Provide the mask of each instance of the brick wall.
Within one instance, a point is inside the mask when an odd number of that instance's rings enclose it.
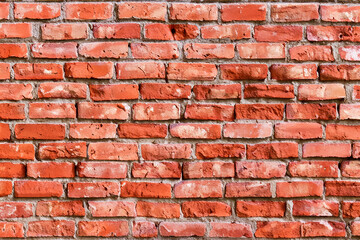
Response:
[[[153,1],[84,1],[80,2],[44,1],[14,2],[0,2],[0,200],[0,238],[63,237],[79,238],[86,237],[160,238],[196,236],[202,238],[294,238],[337,237],[341,239],[360,236],[360,185],[360,122],[360,64],[360,25],[360,5],[325,3],[289,3],[225,1],[200,3]]]

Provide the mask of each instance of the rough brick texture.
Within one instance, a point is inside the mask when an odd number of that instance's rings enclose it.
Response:
[[[157,0],[84,0],[72,1],[50,0],[9,0],[0,2],[0,200],[0,238],[63,239],[294,239],[354,239],[360,237],[360,5],[356,0],[287,0],[281,1],[259,0]]]

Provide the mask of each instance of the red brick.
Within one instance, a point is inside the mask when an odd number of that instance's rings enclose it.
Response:
[[[161,120],[165,120],[180,119],[180,105],[175,103],[137,103],[133,104],[132,109],[133,117],[132,115],[133,120],[148,121]]]
[[[141,147],[141,151],[143,159],[146,160],[156,160],[175,159],[189,159],[191,156],[191,145],[189,144],[143,144]]]
[[[88,202],[89,206],[89,209],[93,217],[136,217],[135,204],[134,202],[119,201],[90,201]]]
[[[189,180],[187,181],[182,181],[175,184],[174,188],[174,192],[175,198],[221,198],[223,194],[222,185],[221,181],[219,180]]]
[[[275,126],[275,138],[297,139],[309,139],[322,138],[322,133],[323,129],[321,124],[317,123],[289,122],[285,122],[281,123],[276,123]]]
[[[172,3],[169,9],[169,19],[174,20],[198,21],[214,21],[218,19],[218,12],[217,5],[213,4],[198,4],[176,3]]]
[[[8,3],[0,3],[0,19],[7,19],[9,18],[9,14],[10,4]]]
[[[34,144],[26,144],[17,143],[19,144],[11,143],[6,143],[4,144],[0,144],[0,159],[20,160],[34,160],[35,156]]]
[[[124,63],[117,63],[116,66],[116,73],[117,79],[125,80],[138,79],[164,79],[165,77],[165,67],[163,63],[153,62],[128,62]]]
[[[0,58],[8,58],[12,57],[19,58],[25,58],[28,56],[27,52],[27,47],[25,43],[3,43],[1,44],[0,45]]]
[[[28,225],[27,234],[26,232],[27,237],[72,237],[75,233],[75,221],[57,220],[44,220],[42,221],[37,221],[29,222]]]
[[[43,24],[41,27],[42,39],[45,40],[69,40],[82,39],[86,39],[88,36],[88,28],[87,24],[83,23],[70,23],[56,24],[46,23],[48,24]]]
[[[61,5],[58,3],[51,4],[41,3],[15,3],[14,6],[14,15],[15,19],[52,19],[60,17],[61,11]]]
[[[302,236],[305,237],[346,237],[346,224],[342,222],[326,221],[321,221],[319,222],[308,222],[302,223]]]
[[[195,95],[195,99],[198,100],[219,99],[219,100],[224,99],[241,99],[241,84],[228,84],[224,85],[195,85],[193,88],[193,92]]]
[[[113,5],[112,3],[66,3],[65,6],[65,18],[68,20],[103,20],[108,19],[112,17]]]
[[[358,142],[354,142],[353,145],[353,153],[352,151],[353,158],[358,158],[356,159],[360,158],[360,143]]]
[[[262,238],[300,238],[301,234],[301,223],[299,222],[290,222],[270,221],[262,221],[257,222],[257,229],[255,233],[255,237]]]
[[[207,217],[224,217],[231,216],[231,207],[227,204],[222,202],[210,201],[186,201],[188,202],[183,202],[181,205],[181,209],[184,217],[188,218]]]
[[[62,80],[63,78],[63,69],[62,65],[53,63],[17,63],[13,65],[14,74],[14,78],[17,80]]]
[[[159,40],[181,40],[192,39],[196,38],[199,34],[199,30],[197,26],[196,25],[188,24],[169,24],[154,23],[150,24],[146,24],[144,29],[145,33],[144,35],[146,39]]]
[[[124,198],[128,197],[145,198],[171,198],[171,185],[166,183],[141,182],[132,182],[124,181],[122,182],[121,183],[121,197]]]
[[[184,123],[180,124],[171,124],[170,127],[170,134],[174,137],[176,137],[184,139],[217,139],[221,137],[221,125],[215,124],[191,124]]]
[[[67,62],[69,63],[65,63],[64,67],[65,71],[65,76],[71,78],[78,78],[89,79],[93,78],[98,79],[111,79],[113,76],[113,71],[114,67],[112,62]]]
[[[82,99],[86,98],[87,90],[87,85],[82,83],[72,83],[68,82],[68,83],[61,82],[57,83],[48,82],[46,83],[41,83],[38,87],[38,97],[41,98],[61,98],[65,99],[78,98]]]
[[[87,148],[85,142],[68,142],[66,143],[40,143],[38,147],[38,157],[41,159],[48,159],[52,160],[64,158],[85,158],[86,156],[86,152]]]
[[[134,99],[138,99],[139,95],[138,89],[138,85],[132,84],[123,84],[101,85],[95,85],[91,84],[93,85],[89,85],[90,92],[90,96],[93,101],[104,101],[121,100]]]
[[[67,59],[76,58],[78,57],[77,52],[77,43],[70,42],[68,43],[36,43],[31,45],[31,52],[33,57],[36,58],[41,58],[60,59]]]
[[[360,162],[358,161],[343,161],[341,164],[341,174],[342,176],[352,178],[356,178],[360,177],[359,173],[360,167]]]
[[[102,198],[115,196],[119,196],[119,184],[115,182],[71,182],[67,184],[67,194],[69,198]]]
[[[63,193],[63,186],[60,182],[50,181],[15,181],[14,186],[14,196],[18,198],[38,198],[57,197],[61,197]]]
[[[294,200],[293,203],[293,210],[292,212],[293,216],[316,216],[321,217],[319,216],[325,217],[338,216],[339,214],[339,203],[334,201],[318,200]]]
[[[286,209],[286,202],[272,201],[236,201],[236,213],[238,217],[246,218],[251,217],[284,217]]]
[[[229,59],[234,58],[235,54],[234,47],[234,45],[230,44],[213,44],[193,43],[188,43],[184,45],[184,53],[186,58],[189,59]]]
[[[239,178],[248,178],[253,179],[258,178],[265,179],[278,178],[285,177],[286,173],[286,166],[284,163],[274,162],[259,162],[251,161],[253,162],[247,161],[237,161],[236,164],[236,176]]]
[[[109,119],[124,120],[128,119],[130,112],[130,107],[127,105],[120,104],[114,103],[98,103],[82,102],[77,104],[78,112],[78,118],[81,119]]]
[[[140,84],[140,88],[141,98],[144,99],[165,99],[163,100],[172,99],[189,99],[191,95],[191,85],[179,84],[157,83],[142,83]]]
[[[211,161],[212,162],[208,161],[209,162],[184,162],[183,165],[183,178],[185,179],[204,178],[229,178],[234,177],[234,163],[230,162],[225,162],[215,161],[217,162]]]
[[[355,178],[359,177],[359,172],[360,162],[358,161],[343,161],[341,164],[341,175],[345,177]],[[355,151],[358,151],[355,149],[353,149],[353,158],[359,158],[356,156],[354,156]]]
[[[179,57],[179,52],[178,47],[176,43],[131,43],[131,50],[133,58],[140,59],[175,59]]]
[[[295,97],[294,92],[294,86],[292,85],[276,85],[254,84],[246,84],[244,90],[244,98],[273,98],[286,99],[290,99]]]
[[[173,236],[176,237],[187,237],[198,236],[196,237],[204,236],[206,231],[206,225],[205,223],[195,222],[161,222],[159,226],[160,235],[162,236],[169,237]]]
[[[251,29],[250,25],[238,24],[232,24],[228,25],[210,25],[202,26],[201,29],[201,34],[202,38],[207,39],[225,39],[236,40],[247,39],[251,38]]]
[[[339,114],[341,120],[351,119],[352,120],[356,120],[360,119],[359,111],[360,105],[356,104],[340,104]]]
[[[165,124],[148,124],[128,123],[123,123],[118,125],[117,131],[119,138],[136,138],[134,139],[143,138],[165,138],[167,135],[167,125]]]
[[[180,216],[180,204],[176,203],[171,203],[159,202],[155,203],[151,202],[138,201],[136,205],[136,210],[138,218],[139,217],[147,217],[162,218],[166,219],[175,218],[179,218]]]
[[[306,29],[307,40],[316,42],[319,41],[327,41],[331,42],[336,41],[354,41],[356,42],[360,40],[358,36],[359,36],[359,27],[345,26],[329,26],[313,25],[311,26],[307,26]]]
[[[288,25],[284,26],[276,25],[263,25],[259,26],[255,26],[254,29],[254,33],[255,31],[254,37],[256,41],[263,42],[283,42],[298,41],[302,40],[303,36],[303,30],[302,26],[292,26]]]
[[[263,138],[270,137],[272,134],[272,124],[270,123],[255,123],[257,124],[251,123],[228,123],[224,125],[223,130],[223,136],[227,138]]]
[[[355,5],[356,6],[343,5],[337,4],[339,5],[321,5],[320,9],[321,19],[322,21],[333,22],[359,22],[360,20],[359,16],[360,12],[359,6]]]
[[[360,85],[356,85],[353,87],[352,98],[355,100],[359,100],[360,98]]]
[[[342,46],[344,47],[339,47],[338,49],[340,57],[342,60],[351,61],[360,61],[360,48],[357,46]]]
[[[78,226],[78,236],[82,237],[86,236],[99,237],[116,237],[127,236],[129,232],[128,222],[126,221],[79,221]]]
[[[73,124],[70,124],[69,135],[70,138],[77,139],[98,139],[115,138],[116,136],[116,130],[117,126],[116,124],[106,123],[100,124],[102,123],[77,123]]]
[[[140,37],[140,24],[136,23],[118,23],[114,24],[94,24],[93,29],[93,33],[95,38],[102,39],[139,39]]]
[[[48,216],[52,217],[67,216],[85,216],[85,209],[82,201],[39,201],[36,206],[36,216]]]
[[[3,119],[8,120],[25,119],[25,104],[19,103],[0,103],[0,119],[5,120]]]
[[[240,223],[227,223],[217,222],[213,222],[211,223],[210,224],[211,228],[209,233],[209,237],[219,237],[240,238],[244,238],[242,237],[250,238],[253,236],[251,228],[252,227],[248,224]]]
[[[264,4],[223,4],[221,8],[221,18],[223,22],[236,21],[265,21],[266,19],[266,5]]]
[[[274,159],[293,158],[297,158],[298,156],[298,144],[293,142],[276,142],[272,143],[256,144],[251,145],[247,145],[247,158],[250,159]]]
[[[3,178],[21,178],[25,177],[25,165],[20,163],[2,162],[0,164],[0,177]]]
[[[0,80],[3,80],[10,79],[11,75],[10,77],[10,64],[8,63],[0,63]]]
[[[339,168],[338,167],[338,162],[336,161],[297,161],[295,162],[290,162],[288,166],[288,171],[290,176],[297,177],[338,177]]]
[[[167,8],[166,3],[154,2],[122,2],[124,3],[119,3],[117,4],[118,10],[118,18],[121,19],[139,19],[154,20],[165,21],[166,11],[167,13]]]
[[[179,163],[175,162],[146,162],[144,163],[133,163],[132,170],[132,177],[137,178],[175,178],[180,179],[181,177],[181,167]]]
[[[76,118],[76,109],[74,104],[70,103],[46,103],[38,102],[36,103],[32,102],[34,103],[29,103],[29,118],[38,119],[42,119],[47,118],[45,119],[63,118],[61,119],[70,118]]]
[[[0,214],[0,216],[2,219],[7,218],[27,218],[33,216],[33,210],[32,205],[31,203],[19,202],[1,202],[0,205],[0,207],[2,210]],[[1,238],[1,234],[0,236]]]
[[[9,124],[1,123],[0,124],[0,140],[10,140],[11,134],[10,128]]]
[[[358,125],[350,125],[332,124],[328,124],[326,127],[326,139],[339,140],[351,139],[352,140],[360,140],[360,136],[356,133],[359,131],[360,131],[360,126]]]
[[[233,198],[254,197],[271,197],[270,183],[259,182],[257,181],[254,181],[250,182],[231,182],[226,184],[226,190],[225,197],[228,198]]]
[[[320,71],[320,80],[326,81],[331,80],[343,80],[350,81],[354,80],[356,81],[360,80],[360,75],[359,68],[360,70],[360,65],[320,65],[319,69]]]
[[[199,159],[222,158],[242,158],[245,154],[245,145],[241,144],[213,144],[199,143],[197,144],[196,145],[196,157]]]
[[[281,120],[283,119],[284,111],[284,104],[236,104],[235,107],[236,119],[260,119],[277,120]]]
[[[2,229],[0,232],[0,237],[7,238],[24,238],[24,228],[23,223],[17,222],[0,222],[0,228]]]
[[[344,85],[340,84],[300,84],[298,88],[298,99],[300,100],[304,100],[308,101],[313,100],[327,100],[340,99],[344,99],[346,96]]]
[[[286,104],[286,118],[289,119],[307,119],[314,120],[312,119],[323,120],[332,120],[336,119],[337,115],[336,103],[322,104],[315,104],[317,103],[311,104],[307,104],[289,103],[291,104]]]
[[[133,237],[138,238],[148,238],[157,237],[158,231],[156,226],[155,223],[151,222],[141,221],[135,221],[134,220],[132,229]]]
[[[351,155],[351,144],[349,143],[332,143],[318,142],[316,143],[309,143],[303,144],[303,156],[304,158],[313,157],[334,157],[343,158],[350,157]]]
[[[317,79],[317,65],[315,64],[274,64],[270,66],[271,78],[273,79],[282,81],[297,80],[312,80]]]
[[[79,177],[94,178],[126,178],[127,174],[127,166],[125,163],[105,162],[107,163],[99,162],[79,162],[77,166],[77,170],[78,174]]]
[[[244,43],[242,44],[237,44],[237,49],[239,53],[239,56],[244,59],[284,59],[286,55],[285,52],[285,44],[281,43]]]
[[[305,21],[318,20],[319,18],[319,14],[318,10],[319,6],[318,4],[273,4],[275,5],[271,5],[271,17],[272,21],[277,22],[298,22]]]
[[[124,58],[128,56],[128,43],[126,42],[90,42],[88,43],[80,43],[79,48],[79,55],[89,58]]]
[[[75,165],[74,163],[66,162],[38,162],[34,163],[28,163],[27,166],[27,176],[31,178],[74,178],[75,176]]]
[[[11,135],[10,128],[9,124],[1,123],[0,124],[0,140],[10,140]]]
[[[350,229],[353,236],[360,236],[360,222],[355,221],[350,224]]]
[[[15,100],[32,99],[33,97],[33,93],[32,95],[33,88],[31,84],[0,84],[0,100]],[[1,65],[0,67],[0,72],[1,70]],[[0,73],[0,77],[1,79],[1,75]]]
[[[221,79],[228,80],[262,80],[266,79],[268,70],[268,68],[266,64],[221,64],[220,67],[221,75]]]
[[[184,115],[185,119],[207,120],[226,121],[233,121],[234,119],[234,107],[229,105],[211,104],[187,104],[186,107]]]
[[[45,124],[16,124],[14,129],[15,133],[16,139],[39,140],[61,140],[65,138],[65,125],[59,124],[49,124],[43,123]]]
[[[90,143],[88,149],[89,159],[92,160],[138,160],[138,151],[137,144],[133,144],[129,143],[130,144],[112,142],[114,143],[108,142],[100,142],[96,143]]]
[[[7,196],[12,194],[12,182],[10,181],[0,181],[0,197]],[[15,191],[15,197],[17,197],[16,194],[16,188]]]
[[[208,80],[210,81],[215,79],[217,75],[217,69],[215,65],[216,64],[204,63],[169,63],[168,67],[167,68],[167,79],[172,80],[184,80],[203,81]]]
[[[341,206],[342,204],[342,211],[343,215],[341,215],[345,218],[356,218],[360,216],[360,202],[354,202],[346,201],[342,201]]]
[[[323,192],[323,182],[321,181],[294,181],[292,182],[277,182],[276,185],[276,196],[279,197],[289,198],[298,197],[322,196]]]
[[[32,25],[28,23],[2,23],[0,26],[0,39],[19,38],[28,38],[32,37]]]
[[[292,47],[289,50],[290,57],[292,60],[301,61],[333,61],[335,60],[333,54],[332,47],[330,46],[316,45],[302,45],[298,46]]]

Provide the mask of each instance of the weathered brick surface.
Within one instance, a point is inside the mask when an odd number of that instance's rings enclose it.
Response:
[[[287,0],[283,1],[187,0],[155,1],[147,0],[9,1],[0,2],[0,221],[0,238],[87,239],[166,239],[170,238],[209,239],[304,239],[352,239],[360,236],[360,69],[360,5],[358,1],[338,0]]]

